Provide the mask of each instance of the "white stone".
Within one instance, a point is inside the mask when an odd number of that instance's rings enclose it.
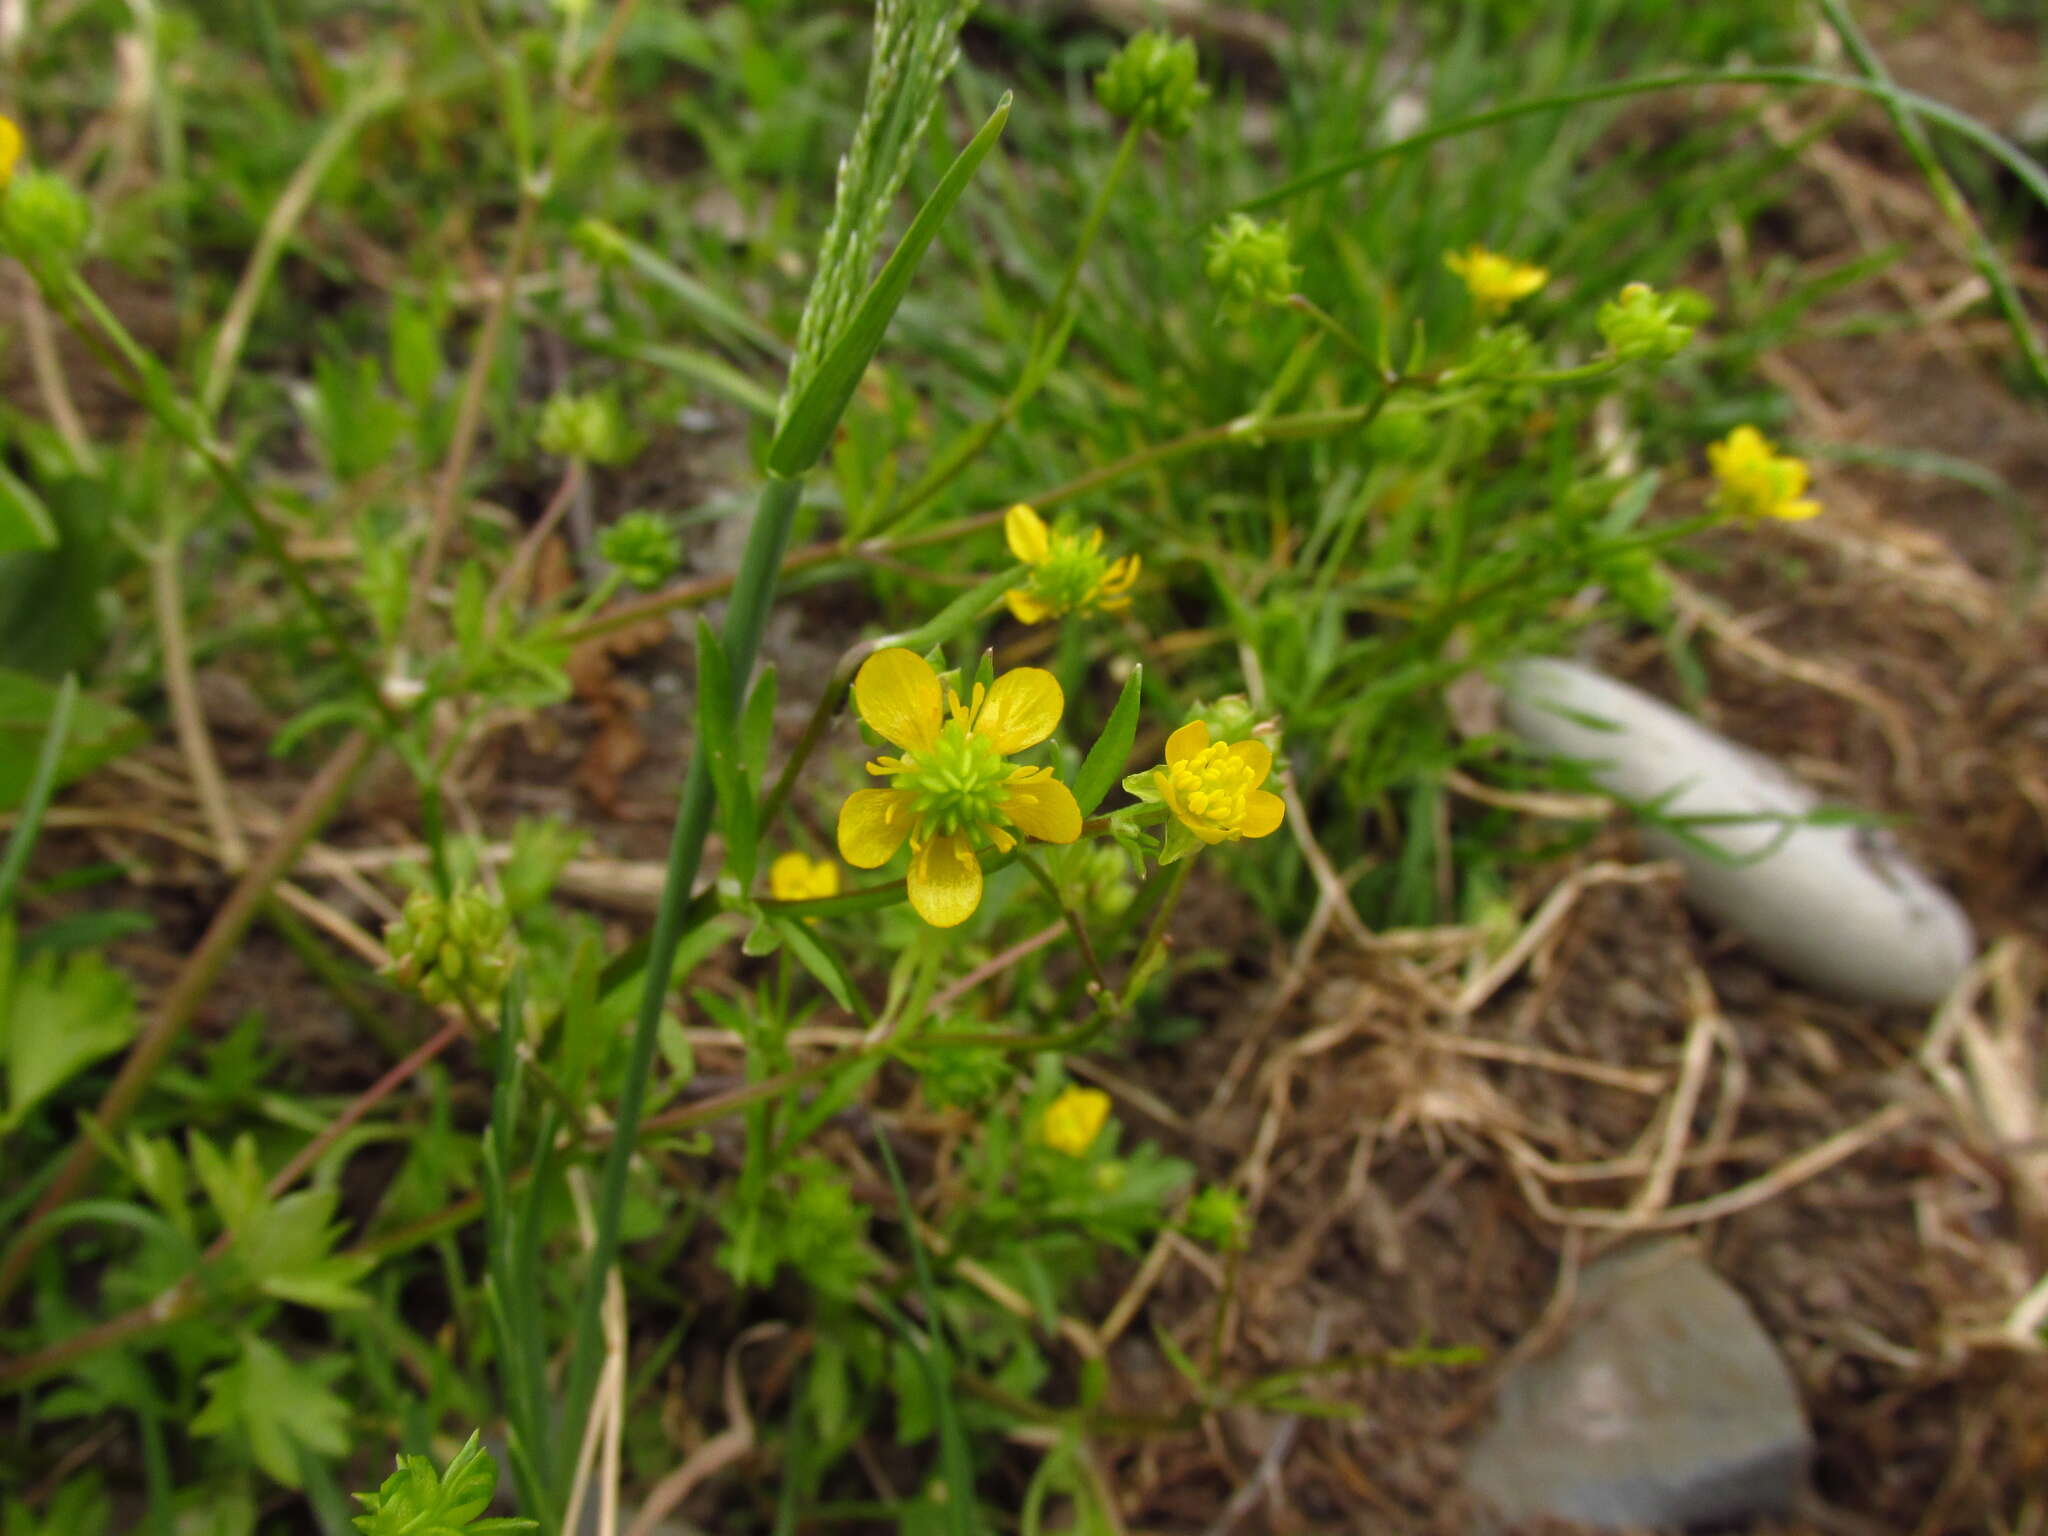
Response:
[[[1654,807],[1666,818],[1739,817],[1744,820],[1685,824],[1685,836],[1648,826],[1644,836],[1654,851],[1683,865],[1689,899],[1702,911],[1742,937],[1755,951],[1800,984],[1845,997],[1901,1006],[1932,1007],[1946,995],[1972,960],[1976,943],[1968,920],[1953,900],[1907,860],[1890,835],[1869,825],[1811,825],[1796,821],[1819,807],[1819,797],[1773,762],[1728,740],[1662,701],[1586,666],[1553,658],[1531,658],[1503,666],[1502,719],[1511,730],[1547,755],[1581,761],[1600,788],[1621,800]],[[1693,844],[1695,839],[1721,851],[1718,858]]]

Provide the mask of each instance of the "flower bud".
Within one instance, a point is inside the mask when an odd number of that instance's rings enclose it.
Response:
[[[478,886],[465,886],[447,901],[428,888],[414,891],[407,899],[399,920],[386,928],[385,943],[391,958],[385,974],[437,1006],[459,1001],[481,1013],[495,1007],[513,963],[514,949],[509,915],[500,901]]]
[[[70,262],[81,253],[91,230],[91,210],[82,196],[56,173],[32,170],[12,177],[0,202],[0,242],[25,262]]]
[[[680,568],[682,555],[677,533],[664,517],[652,511],[640,510],[628,513],[603,530],[598,540],[600,555],[631,585],[644,591],[662,585]]]
[[[553,455],[603,465],[618,465],[631,458],[636,450],[615,399],[607,393],[580,394],[560,392],[550,397],[544,406],[537,436],[541,450]]]
[[[1174,41],[1156,30],[1136,33],[1096,77],[1096,95],[1106,111],[1153,131],[1168,139],[1183,136],[1191,125],[1194,111],[1208,95],[1208,88],[1198,79],[1196,50],[1191,39]]]
[[[1205,274],[1227,308],[1242,311],[1283,303],[1295,291],[1301,269],[1291,262],[1291,235],[1284,223],[1263,224],[1240,212],[1210,230],[1205,249]]]
[[[1659,293],[1648,284],[1632,281],[1598,311],[1597,325],[1616,361],[1661,361],[1673,357],[1692,340],[1701,302],[1696,295]]]
[[[1222,1186],[1212,1185],[1204,1188],[1191,1202],[1182,1223],[1183,1229],[1191,1239],[1205,1247],[1221,1252],[1238,1252],[1246,1246],[1248,1225],[1242,1199],[1236,1192]]]

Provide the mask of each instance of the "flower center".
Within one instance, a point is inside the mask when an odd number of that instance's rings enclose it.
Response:
[[[1170,780],[1176,799],[1184,813],[1219,830],[1229,830],[1241,824],[1246,814],[1248,799],[1254,787],[1252,769],[1240,758],[1232,754],[1227,743],[1215,743],[1170,768]]]
[[[972,733],[961,718],[946,721],[931,746],[914,754],[905,753],[894,786],[912,794],[920,839],[959,833],[992,824],[999,826],[1007,821],[1000,808],[1013,770],[989,738]]]
[[[1038,595],[1050,605],[1064,613],[1084,607],[1099,592],[1109,564],[1099,550],[1099,540],[1072,534],[1054,534],[1046,557],[1033,568],[1033,585]]]

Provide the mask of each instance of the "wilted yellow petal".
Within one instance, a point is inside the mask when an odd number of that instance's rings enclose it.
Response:
[[[1244,763],[1250,774],[1250,786],[1256,788],[1264,783],[1271,770],[1273,755],[1269,746],[1255,738],[1232,744],[1229,750],[1232,756]]]
[[[1078,804],[1069,788],[1042,769],[1036,774],[1014,778],[1001,808],[1018,829],[1028,835],[1050,843],[1065,844],[1075,842],[1081,834],[1082,818]]]
[[[1064,706],[1063,693],[1057,680],[1045,669],[1027,667],[1010,670],[997,678],[979,709],[973,725],[974,733],[990,740],[1002,755],[1008,756],[1044,741],[1058,725]]]
[[[861,666],[852,689],[861,718],[883,738],[909,751],[928,747],[943,723],[942,690],[937,676],[923,658],[904,647],[890,647],[871,655]]]
[[[1177,763],[1195,755],[1205,749],[1210,743],[1209,729],[1203,720],[1195,720],[1187,723],[1172,733],[1167,740],[1165,748],[1165,761],[1170,764]]]
[[[1041,517],[1030,506],[1020,503],[1010,507],[1005,514],[1005,538],[1012,555],[1021,563],[1033,566],[1044,560],[1050,551],[1049,529]]]
[[[914,852],[906,884],[911,907],[931,926],[945,928],[963,923],[974,913],[982,896],[983,878],[979,863],[965,836],[950,835],[933,838]]]
[[[1244,837],[1253,838],[1264,837],[1278,828],[1284,820],[1285,804],[1280,797],[1268,791],[1257,790],[1247,798],[1246,811],[1240,829]]]
[[[842,805],[837,828],[837,840],[841,856],[856,868],[875,868],[887,862],[908,837],[913,823],[913,797],[906,792],[890,789],[867,789],[854,792]]]

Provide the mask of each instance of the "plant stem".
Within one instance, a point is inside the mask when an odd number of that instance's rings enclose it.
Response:
[[[1136,993],[1148,976],[1157,953],[1165,943],[1167,931],[1194,863],[1191,854],[1172,866],[1173,871],[1153,922],[1127,975],[1124,992],[1119,1001],[1119,1010],[1128,1010],[1134,1002]]]
[[[1110,984],[1097,956],[1090,936],[1080,917],[1066,900],[1037,858],[1021,846],[1017,858],[1052,902],[1079,945],[1085,962],[1098,990],[1098,1001],[1107,1000],[1111,994]]]
[[[571,1429],[585,1424],[595,1384],[606,1279],[616,1258],[630,1166],[644,1108],[660,1020],[679,946],[688,930],[692,893],[712,819],[714,797],[705,752],[693,748],[680,795],[665,880],[649,950],[635,1030],[598,1195],[594,1238],[572,1339],[571,1368],[564,1400]],[[801,495],[801,481],[771,474],[764,484],[721,637],[734,691],[743,690],[752,668]],[[736,698],[709,701],[711,708],[733,711]]]
[[[230,808],[226,786],[198,694],[185,622],[180,565],[181,542],[167,526],[148,554],[152,603],[162,657],[165,689],[170,701],[175,731],[204,818],[222,864],[231,873],[239,873],[248,861],[248,848],[239,823]],[[167,511],[165,521],[169,523],[176,514]]]

